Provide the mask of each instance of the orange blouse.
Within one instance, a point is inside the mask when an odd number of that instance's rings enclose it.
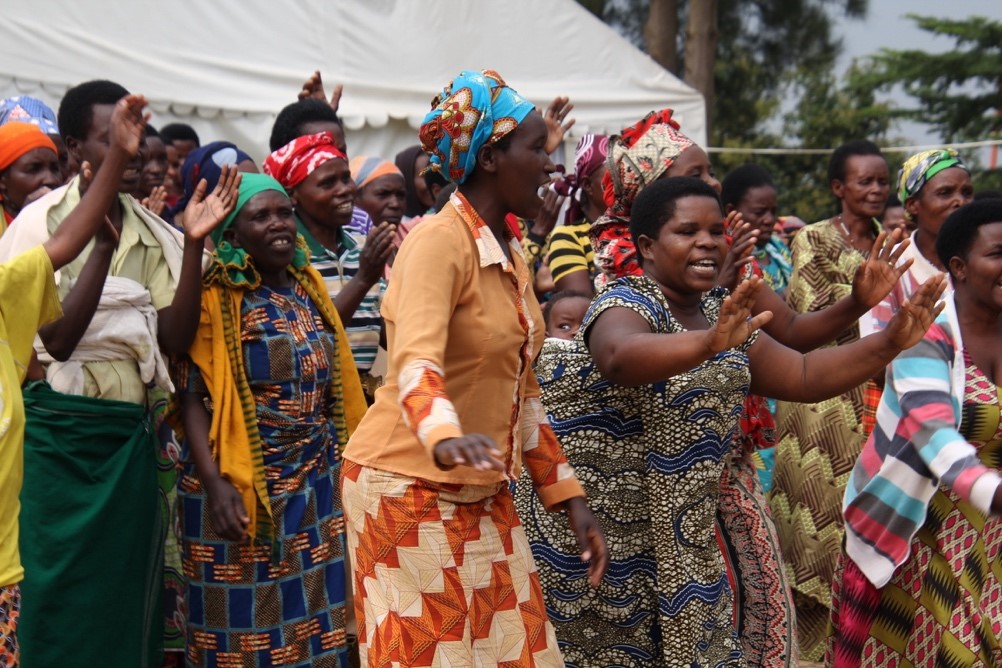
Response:
[[[376,390],[375,401],[349,441],[343,457],[362,465],[437,482],[484,485],[517,478],[524,462],[547,509],[570,498],[584,494],[548,422],[531,365],[545,337],[541,313],[518,242],[508,237],[513,262],[509,261],[492,233],[463,195],[456,193],[440,214],[426,218],[407,237],[394,262],[393,276],[382,305],[390,356],[386,385]],[[492,437],[503,453],[507,471],[479,471],[461,465],[447,470],[437,466],[433,454],[436,443],[468,433],[479,433]]]

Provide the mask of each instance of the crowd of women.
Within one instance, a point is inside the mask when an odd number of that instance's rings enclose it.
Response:
[[[828,168],[835,215],[807,226],[777,212],[778,189],[765,169],[749,162],[717,180],[709,158],[665,108],[610,136],[583,135],[566,170],[550,159],[572,124],[566,97],[540,112],[493,71],[463,71],[435,97],[414,145],[391,159],[349,153],[350,140],[317,72],[274,121],[269,154],[260,164],[229,141],[205,142],[184,124],[152,128],[144,99],[109,81],[87,81],[67,91],[56,114],[29,96],[0,101],[0,407],[0,667],[106,666],[797,666],[802,659],[837,666],[1002,666],[1002,394],[1002,197],[973,192],[969,171],[952,149],[925,151],[906,160],[895,187],[880,149],[863,137],[835,149]]]

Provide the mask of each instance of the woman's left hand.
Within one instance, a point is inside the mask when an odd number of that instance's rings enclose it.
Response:
[[[581,560],[590,562],[589,569],[589,583],[593,588],[598,586],[608,568],[608,549],[606,540],[593,514],[587,505],[584,497],[574,497],[564,502],[570,526],[576,537],[581,553]]]
[[[902,241],[902,230],[895,230],[892,234],[882,231],[877,237],[866,260],[858,268],[854,277],[851,294],[854,300],[868,311],[879,304],[895,286],[900,278],[911,265],[912,259],[898,265],[901,255],[910,242],[909,240]]]
[[[183,222],[185,237],[196,240],[204,240],[230,213],[236,204],[241,176],[239,171],[235,165],[223,165],[218,183],[211,193],[206,196],[207,182],[204,178],[198,183],[192,196],[184,211]]]
[[[947,285],[946,274],[940,274],[924,282],[915,293],[903,303],[901,307],[888,324],[886,331],[890,345],[899,350],[905,350],[917,344],[923,337],[935,319],[942,311],[945,305],[941,300]]]
[[[545,145],[545,149],[548,154],[552,154],[562,143],[566,133],[575,124],[575,119],[565,120],[574,107],[567,97],[556,97],[544,112],[544,120],[546,124],[548,133]]]
[[[726,255],[717,278],[717,285],[733,291],[736,287],[745,272],[744,267],[753,261],[752,251],[757,242],[758,232],[748,223],[744,222],[740,212],[732,211],[726,216],[725,225],[726,232],[731,235],[731,245]]]

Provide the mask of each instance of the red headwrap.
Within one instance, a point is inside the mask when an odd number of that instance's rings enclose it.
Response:
[[[347,156],[336,147],[333,137],[328,131],[315,134],[298,137],[267,157],[262,165],[264,173],[276,179],[286,190],[290,190],[307,178],[310,174],[323,164],[333,159],[347,160]]]
[[[0,126],[0,171],[5,170],[22,156],[35,148],[47,148],[58,154],[55,143],[36,125],[16,121],[12,121]]]

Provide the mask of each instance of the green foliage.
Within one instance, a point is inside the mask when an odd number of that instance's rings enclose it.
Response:
[[[895,115],[931,125],[947,141],[983,139],[990,136],[997,136],[1002,127],[1002,117],[998,114],[1002,106],[1002,23],[982,17],[973,17],[963,20],[948,20],[909,14],[919,27],[932,35],[951,38],[956,47],[945,53],[928,53],[920,49],[900,50],[883,49],[879,54],[869,59],[856,75],[856,85],[885,90],[899,86],[917,102],[914,107],[896,110]]]

